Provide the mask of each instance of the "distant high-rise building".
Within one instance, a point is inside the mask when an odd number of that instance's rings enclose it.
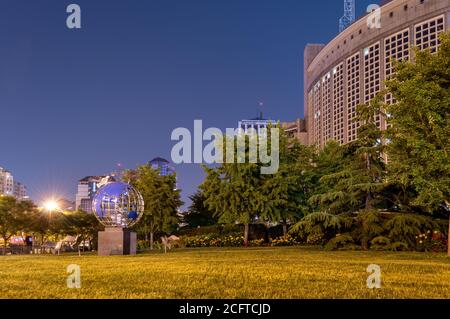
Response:
[[[81,210],[90,213],[92,212],[92,201],[95,194],[98,189],[99,188],[107,183],[115,181],[115,178],[111,176],[87,176],[79,181],[77,190],[75,206],[77,210]]]
[[[175,173],[175,169],[168,160],[165,159],[160,157],[157,157],[149,161],[149,165],[154,169],[160,171],[160,175],[163,176],[172,175]]]
[[[14,197],[16,197],[18,199],[25,199],[28,197],[27,194],[27,189],[25,185],[19,182],[15,181],[14,182]]]
[[[21,200],[28,198],[27,193],[27,189],[25,185],[17,181],[15,181],[13,176],[11,172],[1,167],[0,168],[0,195],[9,196],[13,196],[18,199]]]
[[[12,173],[5,169],[1,167],[0,168],[0,194],[7,196],[14,196],[14,179]]]
[[[261,134],[261,130],[263,129],[267,129],[271,125],[275,127],[277,124],[277,122],[272,120],[264,119],[262,113],[260,113],[260,115],[256,118],[248,120],[242,120],[238,122],[238,129],[240,129],[243,133],[247,134],[252,129],[259,135]]]

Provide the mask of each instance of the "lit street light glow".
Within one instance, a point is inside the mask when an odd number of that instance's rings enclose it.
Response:
[[[49,212],[58,210],[59,208],[59,206],[56,201],[52,200],[45,202],[44,205],[45,210],[49,211]]]

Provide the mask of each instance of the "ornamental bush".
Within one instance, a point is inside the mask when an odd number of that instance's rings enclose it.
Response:
[[[213,234],[208,235],[204,235],[187,237],[181,237],[181,245],[187,248],[192,248],[213,247],[238,247],[243,246],[244,240],[242,236],[231,235],[220,237]]]
[[[294,246],[299,244],[299,242],[290,235],[286,235],[286,236],[279,237],[271,240],[270,243],[270,245],[274,247],[279,246],[283,246],[285,247],[290,246]]]
[[[395,251],[408,251],[409,249],[408,244],[407,244],[403,242],[396,242],[390,245],[390,250]]]
[[[339,234],[334,238],[332,239],[326,244],[325,249],[328,250],[336,250],[345,249],[349,248],[354,249],[353,244],[354,244],[354,240],[350,234]]]
[[[244,237],[236,234],[225,236],[218,236],[214,234],[209,234],[207,235],[193,236],[181,238],[181,246],[188,248],[216,247],[242,247],[244,244]],[[259,247],[270,246],[277,247],[286,246],[284,247],[299,245],[300,243],[299,241],[290,235],[282,236],[271,240],[267,245],[264,239],[258,239],[249,241],[249,247]]]
[[[321,245],[330,250],[347,249],[361,249],[403,251],[408,250],[427,252],[446,252],[448,223],[444,220],[434,219],[433,217],[410,213],[396,213],[371,211],[337,216],[334,220],[330,214],[311,214],[309,218],[305,218],[292,229],[291,233],[298,234],[306,238],[306,244]]]
[[[391,241],[389,238],[382,236],[378,236],[371,241],[371,246],[369,247],[373,250],[379,250],[381,251],[385,250],[389,250],[391,246]]]
[[[265,246],[265,242],[264,239],[256,239],[258,240],[253,240],[249,241],[249,246],[252,247],[261,247]]]

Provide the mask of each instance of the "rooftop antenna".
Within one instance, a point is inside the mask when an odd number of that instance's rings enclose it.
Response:
[[[340,18],[339,23],[339,32],[341,32],[344,30],[355,21],[355,0],[344,0],[344,16]]]
[[[262,108],[264,105],[264,104],[261,100],[258,104],[257,113],[257,119],[263,120],[261,119],[263,119],[263,115]]]
[[[119,162],[119,163],[116,164],[116,168],[112,173],[111,175],[118,178],[118,179],[122,179],[124,171],[124,169],[123,164]]]

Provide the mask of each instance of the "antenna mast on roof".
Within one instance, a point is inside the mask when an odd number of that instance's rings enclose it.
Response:
[[[257,113],[257,118],[262,120],[263,119],[263,115],[262,108],[264,105],[264,104],[261,100],[258,104]]]
[[[344,0],[344,15],[339,21],[339,31],[341,32],[344,30],[351,24],[355,21],[355,0]]]

